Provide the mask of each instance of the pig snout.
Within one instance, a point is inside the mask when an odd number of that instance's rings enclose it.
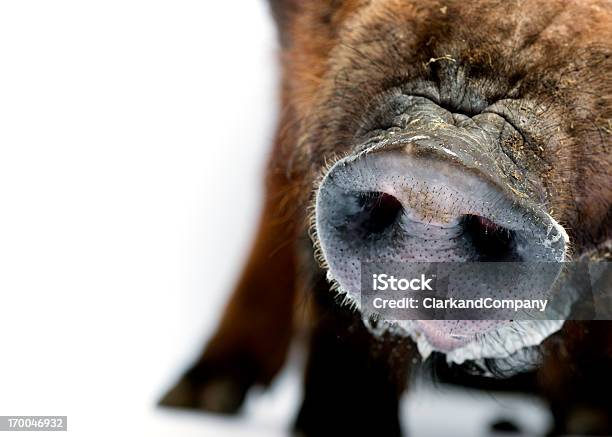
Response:
[[[346,293],[358,300],[360,291],[360,265],[364,262],[515,262],[558,262],[564,260],[567,241],[566,233],[546,212],[526,188],[530,182],[525,179],[522,186],[509,176],[517,171],[503,154],[496,154],[493,145],[456,132],[452,126],[442,127],[436,125],[430,128],[401,132],[376,140],[353,155],[336,162],[324,177],[318,189],[316,201],[316,229],[321,251],[330,275]],[[470,321],[425,320],[417,322],[430,343],[438,350],[448,351],[465,344],[476,335],[487,331],[507,321],[474,320]]]

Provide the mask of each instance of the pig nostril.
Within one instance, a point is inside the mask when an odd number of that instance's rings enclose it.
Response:
[[[358,221],[366,235],[377,234],[381,233],[393,225],[397,220],[403,209],[401,203],[394,197],[388,194],[380,192],[357,193],[357,201],[360,207],[359,215],[361,216]]]
[[[518,257],[515,247],[515,232],[511,230],[498,225],[485,217],[474,215],[465,215],[460,223],[464,230],[464,235],[469,239],[477,254],[479,261],[518,261]]]

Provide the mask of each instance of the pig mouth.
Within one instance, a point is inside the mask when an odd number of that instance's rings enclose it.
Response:
[[[385,132],[356,148],[355,152],[337,161],[327,170],[316,191],[314,214],[314,242],[329,279],[347,302],[360,310],[360,263],[378,261],[405,262],[561,262],[566,261],[569,239],[564,229],[543,207],[541,187],[506,153],[500,152],[499,142],[506,136],[517,138],[516,130],[497,114],[483,114],[461,124],[426,99],[412,97],[405,101],[401,128]],[[524,348],[537,345],[563,325],[561,316],[558,320],[419,320],[391,321],[384,325],[413,338],[424,358],[434,351],[445,352],[448,361],[459,363],[487,358],[506,358]],[[361,311],[366,322],[371,315]]]
[[[453,325],[457,326],[465,320],[447,321],[447,327],[428,326],[424,321],[398,321],[387,327],[404,336],[410,336],[414,341],[423,359],[429,357],[432,352],[444,352],[447,362],[461,365],[468,361],[482,364],[484,360],[508,360],[521,356],[521,369],[510,369],[504,376],[510,376],[518,371],[526,370],[531,366],[537,364],[535,354],[530,353],[531,362],[525,360],[526,350],[539,345],[549,336],[561,329],[565,320],[559,320],[515,320],[501,321],[481,320],[478,329],[482,329],[478,334],[464,335],[463,340],[450,344],[453,338]]]

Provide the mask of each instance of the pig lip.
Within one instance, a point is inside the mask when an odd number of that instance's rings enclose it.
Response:
[[[442,331],[436,328],[432,321],[420,320],[415,322],[419,333],[425,336],[428,343],[436,350],[443,352],[450,352],[450,351],[471,342],[472,338],[468,336],[462,336],[462,338],[455,337],[448,333]]]
[[[475,330],[469,333],[453,333],[453,329],[441,325],[460,321],[444,321],[444,322],[433,320],[417,320],[415,323],[416,331],[425,337],[430,346],[435,350],[446,353],[466,345],[474,340],[477,335],[484,335],[489,331],[496,328],[505,323],[510,322],[509,320],[502,320],[494,321],[482,320],[476,321],[483,325],[482,330]]]

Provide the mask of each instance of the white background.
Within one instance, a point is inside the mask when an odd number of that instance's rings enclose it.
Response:
[[[277,75],[275,33],[263,1],[226,2],[129,0],[99,1],[0,1],[0,415],[69,415],[70,435],[283,435],[299,403],[299,371],[291,365],[269,393],[252,395],[242,418],[234,420],[205,415],[159,411],[154,403],[196,354],[215,325],[250,242],[259,206],[262,169],[275,124]],[[492,408],[518,415],[534,410],[496,399],[488,410],[480,405],[492,398],[475,395],[442,395],[428,392],[404,405],[417,436],[464,431],[466,436],[485,431],[483,415]]]

